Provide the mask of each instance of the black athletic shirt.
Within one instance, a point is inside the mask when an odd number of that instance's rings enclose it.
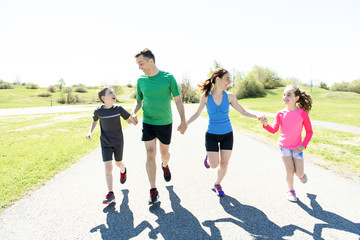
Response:
[[[124,108],[120,106],[114,105],[110,108],[106,109],[103,105],[94,110],[93,119],[95,121],[100,120],[101,135],[100,138],[102,147],[111,147],[119,145],[119,143],[123,142],[123,135],[121,125],[120,116],[125,120],[129,118],[130,114]]]

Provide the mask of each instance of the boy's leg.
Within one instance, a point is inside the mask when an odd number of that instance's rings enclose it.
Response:
[[[104,162],[105,166],[105,173],[106,181],[109,192],[112,191],[113,191],[113,177],[112,172],[113,168],[112,161],[106,161]]]
[[[115,165],[120,168],[122,174],[123,173],[125,172],[125,166],[122,161],[123,155],[123,142],[117,146],[114,147],[114,151]]]
[[[146,150],[147,157],[146,162],[146,168],[149,181],[150,185],[150,188],[156,188],[156,164],[156,137],[155,139],[148,141],[144,141]]]

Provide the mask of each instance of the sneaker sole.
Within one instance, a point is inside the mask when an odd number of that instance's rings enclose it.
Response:
[[[107,204],[116,203],[116,199],[111,200],[113,201],[107,202],[103,201],[103,204]]]
[[[212,191],[214,191],[218,197],[222,197],[226,194],[224,192],[222,195],[218,195],[215,188],[212,188]]]
[[[152,202],[153,201],[148,201],[148,204],[151,205],[152,205],[159,202],[158,198],[157,197],[156,201]]]

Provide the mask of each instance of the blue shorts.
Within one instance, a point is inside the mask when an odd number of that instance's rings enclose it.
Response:
[[[285,148],[279,146],[279,150],[280,150],[282,156],[290,156],[294,159],[299,159],[303,160],[303,152],[298,153],[294,153],[294,150],[293,149],[289,149]]]

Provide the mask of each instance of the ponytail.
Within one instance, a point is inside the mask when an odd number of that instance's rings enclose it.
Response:
[[[305,111],[309,114],[310,111],[312,107],[312,98],[310,94],[303,90],[298,89],[300,88],[295,88],[295,96],[299,96],[299,98],[297,102],[297,106]]]
[[[203,82],[199,84],[198,83],[198,87],[200,88],[201,93],[205,93],[205,97],[207,97],[212,89],[212,81],[210,77],[209,79],[208,79]]]
[[[207,79],[203,82],[197,85],[202,93],[205,93],[205,97],[207,97],[212,89],[214,84],[216,83],[216,79],[217,77],[221,78],[226,74],[229,72],[223,68],[218,68],[212,73],[211,77]]]

